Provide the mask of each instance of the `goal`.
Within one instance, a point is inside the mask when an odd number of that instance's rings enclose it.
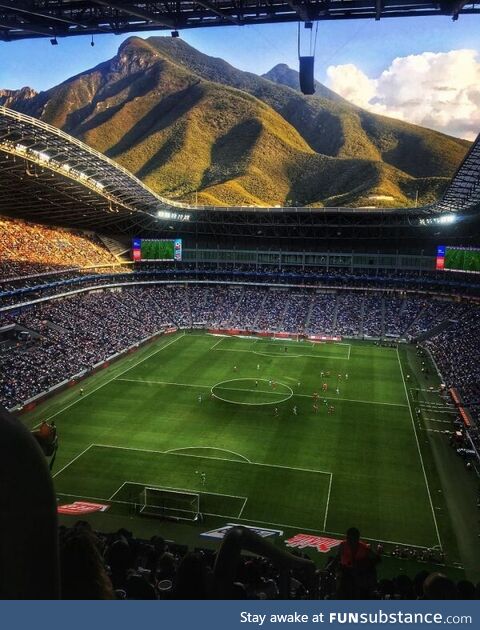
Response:
[[[298,333],[297,333],[274,332],[273,336],[270,338],[276,341],[293,341],[298,342],[302,339],[302,335]]]
[[[196,493],[162,488],[148,487],[144,487],[140,494],[139,511],[141,515],[160,518],[164,518],[176,520],[193,521],[198,519],[200,512],[200,494]]]

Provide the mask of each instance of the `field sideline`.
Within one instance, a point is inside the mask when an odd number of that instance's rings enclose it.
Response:
[[[419,441],[419,432],[428,429],[415,420],[398,350],[367,344],[318,344],[217,337],[201,333],[164,337],[147,349],[106,370],[99,378],[83,382],[84,396],[75,390],[30,415],[31,424],[46,416],[44,409],[52,409],[48,416],[56,420],[62,442],[54,474],[58,498],[92,498],[124,502],[119,490],[127,483],[200,492],[202,512],[213,517],[339,535],[354,523],[367,539],[426,547],[442,546],[451,539],[450,525],[429,459]],[[316,412],[313,407],[312,393],[318,390],[321,397]],[[327,405],[321,390],[322,382],[328,382]],[[443,417],[430,411],[432,425]],[[207,475],[204,487],[200,482],[199,470]],[[327,408],[333,404],[336,410],[330,415]]]

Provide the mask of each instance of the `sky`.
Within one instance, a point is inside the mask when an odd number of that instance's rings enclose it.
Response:
[[[429,127],[455,136],[474,139],[480,130],[480,16],[461,16],[455,23],[447,16],[428,18],[408,18],[319,22],[315,57],[315,74],[317,79],[354,103],[371,111]],[[91,37],[58,38],[59,46],[52,46],[47,38],[15,42],[0,42],[0,89],[17,89],[27,85],[39,91],[47,89],[74,75],[114,56],[119,46],[128,36],[100,35],[94,38],[95,46],[91,46]],[[180,36],[188,43],[207,54],[222,58],[240,69],[262,74],[278,63],[286,63],[294,69],[298,66],[297,23],[259,26],[232,26],[181,31]],[[302,29],[302,54],[309,54],[309,32]],[[168,32],[152,32],[151,35],[168,35]]]

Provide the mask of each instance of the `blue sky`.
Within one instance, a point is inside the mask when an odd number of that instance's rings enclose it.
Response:
[[[443,52],[463,48],[480,49],[480,16],[462,16],[456,23],[447,17],[387,19],[376,22],[372,20],[321,22],[319,26],[316,61],[316,77],[324,83],[326,79],[326,68],[330,65],[354,64],[369,76],[376,76],[389,65],[394,58],[426,52]],[[27,84],[37,90],[47,89],[73,75],[113,56],[121,42],[129,36],[102,35],[95,38],[95,47],[90,47],[90,37],[59,39],[59,46],[52,46],[47,38],[17,42],[0,43],[0,88],[16,89]],[[265,72],[277,63],[284,62],[293,67],[297,65],[297,24],[238,27],[234,26],[182,31],[181,38],[208,54],[221,57],[239,68],[259,73]]]

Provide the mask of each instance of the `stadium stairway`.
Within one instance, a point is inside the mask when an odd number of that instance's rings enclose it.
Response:
[[[382,297],[381,319],[380,326],[380,335],[383,337],[385,333],[385,322],[386,304],[385,299],[386,298]]]
[[[414,340],[416,342],[422,342],[433,337],[447,329],[454,326],[454,325],[458,324],[458,320],[448,319],[444,320],[427,331],[418,335]]]
[[[227,325],[231,325],[243,299],[245,290],[242,286],[240,293],[239,291],[238,299],[237,303],[233,309],[230,314],[230,316],[227,322],[223,322]]]
[[[290,299],[290,294],[287,294],[288,296],[285,302],[283,310],[279,319],[279,323],[277,327],[278,332],[279,331],[284,331],[285,327],[284,322],[287,311],[289,307]]]
[[[427,305],[424,305],[418,312],[417,314],[410,323],[404,333],[405,336],[407,336],[409,332],[417,321],[421,318],[423,314],[428,307]]]
[[[309,329],[310,321],[315,302],[315,296],[313,295],[311,300],[310,303],[305,320],[304,327],[304,331],[306,331]]]
[[[332,332],[336,332],[337,321],[338,311],[339,309],[338,292],[335,296],[335,302],[333,318],[332,325]]]
[[[29,328],[15,322],[14,327],[16,330],[21,332],[28,333],[32,338],[37,339],[41,338],[42,336],[40,333],[32,328]]]
[[[207,305],[208,295],[207,291],[202,291],[201,298],[196,300],[195,307],[199,310],[196,312],[201,312]],[[198,320],[194,315],[194,311],[192,310],[192,306],[190,302],[190,296],[187,290],[187,299],[189,306],[190,313],[191,315],[192,325],[196,325],[201,324],[205,325],[206,319],[202,320]]]
[[[68,332],[67,329],[54,322],[50,320],[46,320],[45,323],[46,327],[51,329],[62,334],[66,334]]]
[[[193,326],[193,321],[192,312],[191,308],[189,295],[188,286],[185,289],[185,297],[188,311],[189,315],[189,320],[190,326]]]
[[[362,300],[360,316],[359,330],[358,332],[360,336],[363,336],[364,328],[364,320],[366,312],[366,302],[365,295]]]
[[[114,257],[120,262],[130,261],[130,248],[125,246],[125,244],[118,241],[110,237],[105,236],[97,234],[97,236]]]
[[[263,311],[265,303],[267,300],[268,296],[268,292],[266,290],[260,306],[257,312],[252,328],[256,329],[257,323]]]

